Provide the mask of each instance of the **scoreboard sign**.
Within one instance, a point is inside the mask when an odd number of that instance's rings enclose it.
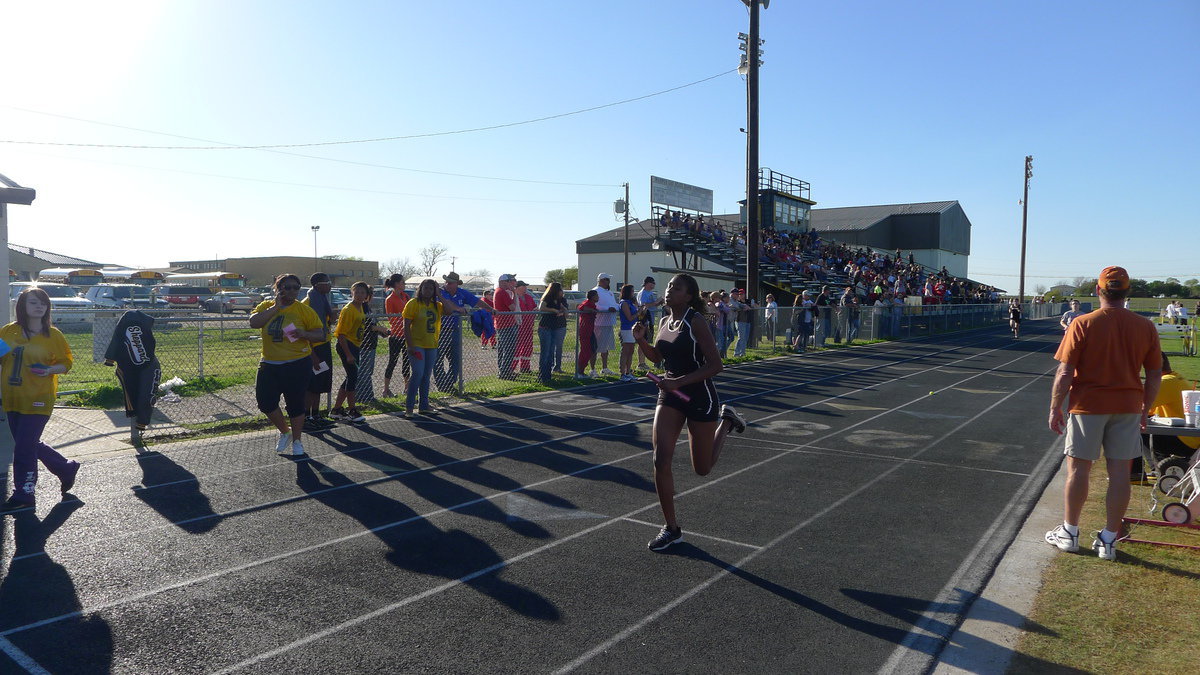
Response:
[[[713,213],[713,191],[708,189],[662,178],[655,176],[651,176],[651,190],[650,199],[651,203],[709,214]]]

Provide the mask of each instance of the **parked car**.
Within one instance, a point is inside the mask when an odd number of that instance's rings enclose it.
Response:
[[[94,303],[97,308],[125,309],[130,308],[165,308],[168,304],[165,298],[155,296],[152,303],[152,287],[132,284],[98,284],[87,289],[84,297]]]
[[[202,302],[212,294],[208,287],[186,286],[161,286],[158,291],[167,301],[170,307],[202,308]]]
[[[10,316],[16,318],[15,307],[18,296],[28,288],[35,287],[42,289],[50,298],[53,323],[60,326],[87,325],[93,323],[96,304],[86,298],[80,297],[76,289],[64,284],[45,282],[10,282]]]
[[[234,291],[222,291],[203,300],[202,304],[206,311],[228,314],[240,311],[250,314],[259,303],[256,299],[245,293]]]
[[[566,304],[569,309],[576,309],[578,305],[586,300],[586,291],[565,290],[564,293]]]

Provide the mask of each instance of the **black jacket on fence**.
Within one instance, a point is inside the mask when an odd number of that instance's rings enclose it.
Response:
[[[117,324],[105,355],[107,365],[116,365],[116,373],[124,392],[126,416],[135,417],[138,428],[143,430],[149,424],[161,375],[160,364],[155,355],[156,342],[153,332],[154,319],[140,310],[131,310],[124,313]]]

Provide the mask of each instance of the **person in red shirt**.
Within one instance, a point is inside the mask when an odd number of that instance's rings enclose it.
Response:
[[[517,311],[519,307],[515,294],[516,278],[511,274],[502,274],[499,278],[493,301],[496,312],[494,322],[497,334],[497,362],[500,379],[514,380],[513,366],[516,354],[517,338],[517,316],[511,313]]]
[[[395,393],[389,388],[398,360],[402,360],[402,376],[404,384],[403,388],[406,392],[411,372],[411,366],[404,334],[402,312],[409,298],[404,289],[404,277],[399,274],[392,274],[385,282],[385,287],[389,290],[385,303],[385,311],[389,316],[390,329],[388,341],[389,355],[385,375],[383,397],[394,397]]]
[[[596,345],[595,324],[597,309],[598,294],[594,289],[587,292],[585,301],[579,304],[577,308],[579,314],[577,338],[578,346],[578,356],[575,377],[580,378],[584,377],[585,372],[593,357]]]
[[[534,314],[522,314],[517,317],[518,323],[517,341],[514,362],[512,368],[521,372],[531,372],[531,359],[533,348],[533,335],[536,322],[538,317]],[[535,312],[538,307],[538,301],[528,291],[528,284],[524,281],[517,281],[516,286],[516,292],[518,308],[521,312]]]

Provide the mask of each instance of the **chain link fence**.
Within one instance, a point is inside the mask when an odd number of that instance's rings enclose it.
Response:
[[[591,314],[581,324],[578,312],[571,311],[557,327],[542,324],[540,312],[488,313],[475,322],[469,314],[444,320],[437,355],[428,371],[430,400],[486,398],[589,383],[594,377],[612,380],[654,368],[620,329],[618,317]],[[157,378],[145,370],[125,378],[136,410],[136,394],[151,389],[156,396],[145,439],[163,440],[267,426],[255,400],[255,380],[261,355],[261,331],[250,328],[246,316],[174,310],[148,310],[155,319]],[[805,329],[801,311],[790,307],[752,310],[750,321],[742,324],[707,316],[723,359],[759,359],[792,351],[802,343],[808,349],[969,329],[1008,322],[1007,304],[874,308],[822,308]],[[106,419],[113,428],[129,427],[133,422],[125,417],[127,394],[113,367],[104,362],[121,310],[86,313],[56,312],[56,323],[64,330],[76,360],[73,369],[59,378],[59,409],[50,420],[60,438],[83,417]],[[404,342],[388,334],[365,340],[358,363],[357,404],[364,413],[403,411],[415,366]],[[333,393],[322,397],[322,408],[328,410],[346,376],[334,341]],[[1057,305],[1026,305],[1026,318],[1054,317],[1062,309]],[[397,315],[371,314],[381,327]]]

